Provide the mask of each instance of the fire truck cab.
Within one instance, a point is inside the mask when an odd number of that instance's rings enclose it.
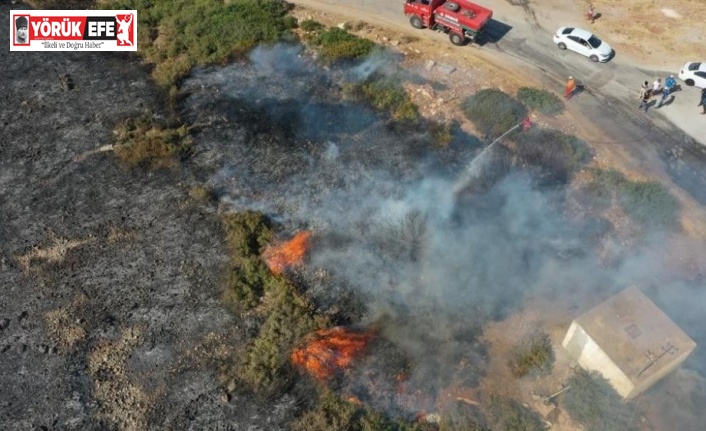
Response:
[[[443,32],[449,35],[450,41],[455,45],[463,45],[470,41],[472,43],[483,30],[492,17],[492,10],[479,5],[467,0],[406,0],[404,7],[404,12],[413,27],[420,29],[426,27],[432,30]]]

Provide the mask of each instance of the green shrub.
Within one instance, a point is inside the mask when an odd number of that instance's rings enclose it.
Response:
[[[299,26],[303,31],[310,32],[316,32],[322,30],[324,27],[324,25],[312,19],[309,19],[302,21]]]
[[[359,59],[368,56],[376,46],[372,41],[358,37],[343,29],[336,27],[332,27],[318,33],[311,39],[311,43],[315,46],[321,58],[324,62],[331,63],[339,60],[350,59]]]
[[[302,416],[292,423],[290,429],[294,431],[330,431],[334,430],[357,431],[422,431],[418,425],[389,420],[380,414],[371,410],[344,400],[334,393],[326,391],[315,408],[306,412]]]
[[[102,5],[108,9],[138,9],[138,47],[140,53],[146,61],[155,65],[153,76],[158,83],[167,87],[186,75],[191,67],[222,62],[233,56],[242,55],[258,44],[273,42],[282,38],[291,23],[285,16],[290,7],[284,0],[233,0],[226,2],[219,0],[115,0]]]
[[[527,115],[527,110],[521,103],[509,95],[497,89],[485,89],[477,92],[466,99],[461,105],[463,111],[466,117],[473,123],[477,130],[488,138],[497,138],[517,124]]]
[[[129,167],[146,166],[153,168],[170,167],[175,166],[177,162],[187,159],[192,153],[192,141],[185,126],[177,128],[163,128],[155,122],[150,115],[130,119],[118,125],[114,131],[114,152],[120,161]]]
[[[563,405],[573,420],[583,425],[587,431],[636,431],[638,427],[630,422],[633,415],[632,408],[625,404],[619,395],[604,378],[595,372],[587,372],[579,368],[567,382],[570,388],[563,397]]]
[[[487,412],[491,419],[492,424],[491,429],[495,430],[510,431],[539,431],[545,428],[540,418],[535,412],[524,407],[514,399],[502,397],[495,395],[490,398]]]
[[[294,372],[290,365],[290,355],[295,343],[308,334],[316,329],[320,329],[325,323],[317,320],[311,311],[311,306],[287,282],[277,282],[279,292],[272,292],[271,303],[268,308],[268,315],[257,336],[249,350],[240,376],[256,394],[266,398],[282,389],[293,380]]]
[[[567,135],[559,131],[551,129],[534,128],[529,131],[514,135],[517,146],[516,151],[521,164],[540,168],[543,175],[559,182],[568,182],[573,172],[579,169],[592,158],[592,153],[590,148],[586,143],[571,135]]]
[[[260,255],[266,245],[272,240],[274,235],[272,230],[270,221],[264,214],[254,211],[245,211],[234,213],[226,213],[221,218],[221,224],[226,236],[226,242],[230,250],[233,257],[241,258],[256,257]]]
[[[535,333],[526,338],[521,344],[514,349],[509,360],[509,364],[515,377],[522,377],[528,374],[537,374],[550,372],[554,361],[554,354],[550,338],[546,333]]]
[[[231,253],[231,265],[228,285],[224,292],[223,297],[224,302],[234,310],[249,309],[258,305],[269,286],[280,281],[278,277],[274,276],[266,265],[260,258],[260,253],[273,237],[273,233],[268,219],[262,213],[251,211],[245,211],[236,213],[226,213],[221,218],[221,223],[226,236],[226,243]]]
[[[661,184],[653,181],[643,182],[635,182],[629,181],[624,186],[619,195],[619,201],[621,205],[631,217],[642,224],[654,226],[674,226],[677,220],[679,207],[679,203],[675,197]]]
[[[617,198],[617,202],[632,219],[644,225],[652,226],[675,227],[677,223],[680,206],[678,200],[662,185],[657,182],[651,181],[644,182],[628,180],[622,173],[612,169],[606,170],[596,169],[592,171],[593,179],[588,188],[589,192],[597,199],[607,200],[608,196]]]
[[[431,140],[434,145],[441,148],[447,148],[453,139],[453,129],[454,125],[450,123],[444,123],[432,121],[429,125],[429,131]]]
[[[517,97],[524,105],[545,115],[553,116],[561,113],[564,109],[564,104],[561,99],[551,92],[541,89],[529,87],[523,87],[518,90]]]
[[[372,79],[364,82],[350,84],[344,87],[344,94],[348,97],[365,101],[378,111],[389,113],[394,120],[411,122],[419,119],[418,109],[411,100],[408,94],[399,81],[394,81],[390,79],[376,77]]]
[[[216,202],[218,198],[214,189],[210,187],[202,185],[195,185],[190,188],[188,193],[190,198],[196,201],[209,204]]]
[[[296,17],[290,15],[283,17],[283,23],[285,28],[288,29],[294,29],[298,27],[298,22]]]

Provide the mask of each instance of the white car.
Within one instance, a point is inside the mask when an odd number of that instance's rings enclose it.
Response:
[[[701,88],[706,88],[706,63],[692,62],[687,62],[682,67],[679,73],[679,78],[688,86],[695,86]]]
[[[552,38],[560,49],[568,49],[584,55],[594,62],[606,62],[613,56],[614,52],[612,48],[606,43],[602,41],[590,32],[584,29],[568,27],[560,27]]]

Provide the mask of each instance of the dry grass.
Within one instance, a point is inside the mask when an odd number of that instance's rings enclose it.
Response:
[[[32,250],[15,258],[24,271],[29,272],[36,263],[44,262],[49,263],[55,263],[63,261],[65,256],[68,251],[83,245],[89,244],[95,241],[95,237],[90,237],[83,239],[75,239],[55,238],[52,244],[46,247],[33,247]]]
[[[94,384],[94,395],[98,403],[98,417],[114,425],[116,430],[137,431],[147,429],[147,413],[151,404],[150,398],[128,375],[127,363],[133,351],[141,342],[141,331],[136,328],[124,328],[121,339],[114,341],[107,341],[99,344],[88,354],[88,370]]]
[[[62,352],[68,351],[78,342],[84,339],[86,335],[86,331],[77,320],[77,312],[86,305],[87,298],[82,295],[66,306],[49,312],[45,314],[45,323],[49,336]]]
[[[137,233],[131,230],[120,229],[112,225],[106,238],[107,242],[111,244],[129,242],[133,242],[137,237]]]

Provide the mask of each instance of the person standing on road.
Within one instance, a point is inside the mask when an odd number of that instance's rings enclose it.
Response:
[[[576,83],[573,77],[569,76],[565,89],[565,99],[569,99],[571,97],[574,92],[576,88]]]
[[[657,78],[653,83],[652,91],[652,95],[655,96],[659,94],[662,90],[662,86],[661,79]]]
[[[673,75],[671,75],[666,79],[665,84],[665,92],[670,93],[674,91],[676,87],[676,81]]]
[[[639,98],[640,98],[640,104],[637,109],[641,109],[644,107],[646,113],[648,110],[648,104],[650,97],[650,92],[649,85],[648,81],[644,81],[643,85],[642,85]]]
[[[657,104],[656,108],[661,108],[666,101],[669,96],[670,96],[671,92],[671,87],[668,86],[669,81],[669,77],[666,82],[665,88],[662,91],[661,96]]]
[[[703,107],[703,112],[700,114],[705,115],[706,115],[706,88],[702,89],[701,93],[699,106]]]

